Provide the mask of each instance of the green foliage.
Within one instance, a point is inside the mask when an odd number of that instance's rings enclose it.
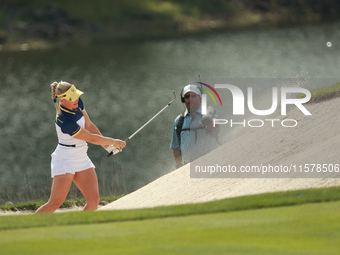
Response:
[[[119,0],[111,1],[103,0],[89,1],[63,0],[59,0],[52,3],[54,5],[64,10],[73,18],[93,22],[123,21],[144,18],[152,18],[147,15],[155,15],[166,16],[170,14],[173,15],[175,14],[173,10],[176,9],[175,5],[168,1],[146,0],[141,1],[137,0]],[[31,0],[29,5],[33,8],[43,8],[50,4],[43,0]],[[23,4],[27,1],[20,0],[15,0],[17,4]]]
[[[7,202],[5,205],[1,206],[0,205],[0,210],[13,211],[33,211],[35,210],[45,203],[46,202],[41,201],[37,202],[36,201],[32,201],[30,202],[26,202],[18,204],[14,204],[10,202]]]
[[[211,32],[224,30],[299,24],[315,22],[321,22],[339,19],[340,4],[335,0],[331,0],[325,3],[320,0],[314,1],[307,1],[261,0],[257,1],[241,0],[166,0],[87,0],[70,0],[46,1],[42,0],[13,0],[0,2],[0,28],[5,31],[4,41],[9,44],[29,38],[33,41],[40,40],[55,42],[78,42],[85,43],[95,40],[137,38],[151,38]],[[3,18],[7,22],[1,22],[1,7],[5,10],[2,14]]]
[[[322,1],[312,1],[276,0],[272,1],[266,0],[255,1],[241,0],[231,0],[227,1],[215,0],[145,0],[116,0],[112,1],[106,0],[83,0],[80,2],[76,0],[60,0],[52,2],[54,5],[67,11],[72,17],[89,21],[116,21],[129,20],[142,17],[165,16],[169,16],[173,18],[187,16],[198,18],[206,16],[223,15],[227,17],[230,15],[236,15],[240,12],[245,10],[259,12],[265,12],[272,13],[276,16],[282,16],[286,13],[292,13],[287,16],[299,16],[299,18],[310,15],[312,13],[318,14],[321,17],[336,17],[340,6],[336,0]],[[11,5],[30,6],[34,8],[41,8],[52,3],[44,0],[13,0]]]
[[[14,204],[10,202],[8,202],[4,205],[0,206],[0,210],[11,211],[34,211],[38,209],[41,206],[47,202],[43,201],[29,201],[31,202],[27,202],[16,204]],[[83,198],[79,198],[75,199],[69,199],[64,201],[60,208],[68,208],[76,206],[85,206],[86,202],[87,201]],[[103,205],[114,201],[120,198],[122,196],[117,196],[119,197],[102,197],[100,200],[100,204]]]

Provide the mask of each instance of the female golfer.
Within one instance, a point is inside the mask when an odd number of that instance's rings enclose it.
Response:
[[[87,142],[102,146],[109,152],[116,148],[120,150],[124,148],[126,144],[124,141],[103,136],[98,129],[91,121],[80,98],[83,93],[73,85],[69,83],[61,81],[62,82],[55,82],[51,84],[52,96],[56,107],[57,113],[55,124],[58,137],[58,146],[52,155],[51,168],[51,175],[53,179],[50,198],[46,204],[37,209],[36,213],[43,213],[54,212],[59,208],[66,198],[73,181],[87,200],[84,210],[96,210],[100,201],[97,176],[92,163],[87,154]],[[58,98],[60,105],[56,102]]]

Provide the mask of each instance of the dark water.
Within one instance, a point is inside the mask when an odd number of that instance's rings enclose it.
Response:
[[[169,102],[172,98],[171,90],[175,90],[178,95],[184,85],[198,80],[198,73],[203,81],[231,78],[338,78],[340,67],[340,23],[326,25],[279,29],[264,31],[249,31],[176,39],[127,43],[109,43],[84,47],[69,47],[64,49],[44,51],[0,52],[0,118],[1,134],[0,157],[0,203],[48,198],[51,184],[50,171],[50,156],[57,143],[54,124],[55,110],[50,95],[49,83],[60,80],[69,81],[85,92],[82,97],[90,117],[104,135],[124,139],[128,137]],[[174,169],[172,153],[169,147],[173,122],[176,116],[185,109],[178,99],[149,125],[133,138],[128,144],[124,152],[110,158],[106,158],[106,152],[99,146],[90,145],[89,154],[96,166],[99,180],[101,196],[126,194],[131,192]],[[71,197],[80,196],[73,187],[70,193]],[[325,45],[328,40],[334,45],[329,48]]]

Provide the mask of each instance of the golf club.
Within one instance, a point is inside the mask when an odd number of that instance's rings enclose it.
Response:
[[[164,107],[155,115],[142,126],[130,136],[125,140],[125,142],[129,141],[131,139],[147,125],[154,119],[169,106],[170,106],[172,102],[174,102],[176,98],[174,89],[172,92],[174,97],[172,101],[171,101]],[[107,156],[109,157],[118,153],[122,151],[120,149],[114,148]]]

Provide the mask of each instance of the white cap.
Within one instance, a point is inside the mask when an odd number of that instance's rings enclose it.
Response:
[[[201,92],[199,88],[195,85],[189,84],[190,85],[186,85],[183,90],[183,97],[186,93],[190,92],[193,92],[200,96],[201,96]]]

